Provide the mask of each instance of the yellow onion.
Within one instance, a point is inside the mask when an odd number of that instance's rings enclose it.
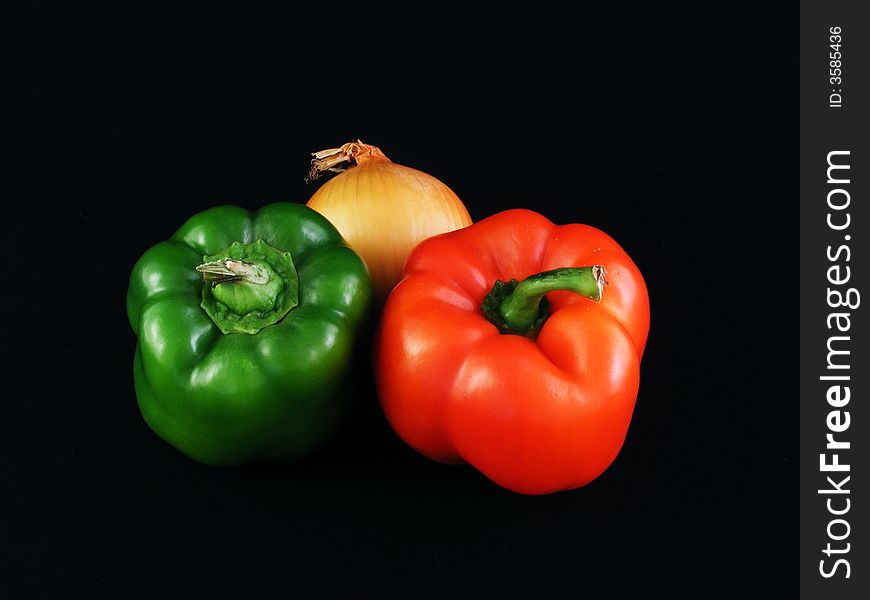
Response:
[[[372,277],[376,297],[382,302],[396,284],[407,256],[420,241],[433,235],[451,231],[470,225],[472,221],[464,205],[453,191],[435,177],[414,169],[393,163],[376,147],[357,140],[337,148],[314,153],[309,178],[316,179],[325,171],[341,173],[327,182],[312,196],[307,205],[322,214],[333,223],[345,239],[364,258]]]

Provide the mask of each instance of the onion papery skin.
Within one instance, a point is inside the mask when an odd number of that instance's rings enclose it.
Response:
[[[456,230],[470,225],[472,220],[462,201],[451,189],[435,177],[415,169],[396,164],[384,156],[369,156],[357,158],[357,164],[329,180],[310,198],[308,206],[322,214],[335,226],[350,245],[366,262],[372,279],[376,298],[382,303],[397,283],[406,258],[418,243],[431,236]]]

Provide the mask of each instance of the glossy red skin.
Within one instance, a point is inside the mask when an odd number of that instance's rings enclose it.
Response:
[[[535,212],[517,209],[499,213],[461,230],[429,238],[418,245],[406,261],[403,278],[388,298],[380,324],[375,364],[380,402],[392,427],[405,442],[429,458],[448,463],[467,461],[500,486],[524,494],[541,494],[580,487],[595,479],[610,465],[623,445],[639,387],[639,365],[649,330],[649,301],[645,283],[635,264],[612,238],[593,227],[577,224],[558,226]],[[552,310],[536,341],[516,335],[501,334],[484,316],[479,307],[496,280],[522,279],[530,275],[555,268],[597,265],[606,267],[608,284],[599,303],[570,292],[549,293]]]

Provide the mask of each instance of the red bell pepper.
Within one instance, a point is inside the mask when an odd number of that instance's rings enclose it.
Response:
[[[508,210],[463,229],[430,238],[418,245],[405,263],[402,280],[389,296],[382,315],[376,357],[377,384],[382,406],[390,425],[405,442],[429,458],[446,463],[468,462],[502,487],[526,494],[541,494],[584,486],[610,466],[624,442],[638,392],[640,362],[649,330],[649,302],[645,283],[635,264],[612,238],[593,227],[577,224],[558,226],[529,210]]]

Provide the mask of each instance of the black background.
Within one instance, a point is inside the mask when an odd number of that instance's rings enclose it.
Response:
[[[0,239],[8,275],[3,300],[2,580],[27,594],[104,597],[298,597],[302,598],[601,597],[668,591],[680,596],[793,595],[797,589],[797,133],[797,5],[770,3],[708,12],[671,3],[670,7],[535,8],[477,13],[432,5],[390,12],[372,6],[287,8],[278,12],[201,5],[187,9],[46,7],[28,20],[11,53],[21,66],[8,87],[26,108],[14,116],[21,191],[11,197]],[[381,417],[363,357],[356,417],[326,449],[295,463],[215,470],[193,463],[151,434],[138,412],[131,384],[135,339],[125,319],[124,300],[129,271],[138,256],[200,210],[224,202],[255,208],[274,201],[305,202],[317,187],[304,182],[310,152],[359,137],[380,147],[395,161],[436,175],[459,194],[475,220],[509,207],[531,207],[558,223],[585,222],[607,231],[628,251],[648,281],[652,319],[636,410],[624,449],[610,469],[584,489],[529,498],[500,489],[470,468],[432,463],[400,443]]]

